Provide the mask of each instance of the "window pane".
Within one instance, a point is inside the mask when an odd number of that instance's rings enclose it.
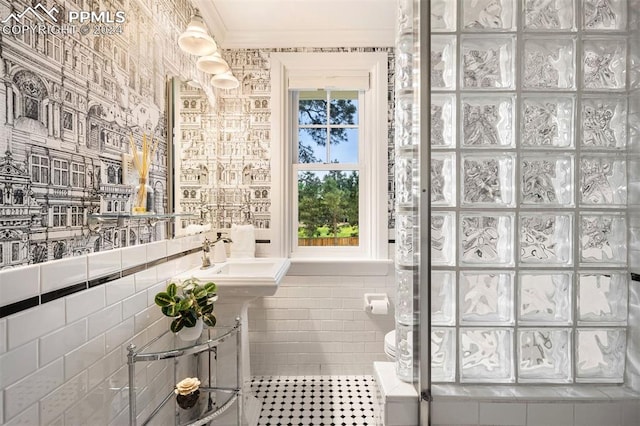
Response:
[[[327,139],[327,133],[326,129],[306,128],[300,128],[298,135],[298,163],[326,163],[327,161],[326,143]]]
[[[298,110],[299,124],[302,125],[327,125],[327,101],[326,103],[327,93],[323,90],[319,90],[317,91],[305,91],[299,92]]]
[[[359,210],[358,206],[359,192],[359,177],[357,171],[325,171],[298,171],[298,246],[358,246],[359,224]]]
[[[358,91],[345,91],[343,92],[331,92],[330,109],[330,124],[343,124],[358,125]]]
[[[330,130],[330,138],[331,144],[330,151],[331,163],[358,163],[358,129],[344,128],[334,128]]]

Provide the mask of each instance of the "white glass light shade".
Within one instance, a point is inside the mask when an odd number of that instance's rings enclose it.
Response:
[[[237,78],[230,72],[232,71],[228,71],[223,73],[215,75],[211,78],[211,83],[214,87],[222,89],[233,89],[239,87],[239,82]]]
[[[201,16],[197,12],[192,18],[185,31],[178,37],[178,44],[181,49],[187,53],[200,56],[213,54],[217,50],[217,46],[215,42],[208,32]]]
[[[221,56],[217,51],[211,55],[203,56],[198,59],[196,65],[199,70],[211,74],[216,74],[223,73],[229,70],[229,65]]]

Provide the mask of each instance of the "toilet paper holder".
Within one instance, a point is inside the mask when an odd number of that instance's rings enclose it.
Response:
[[[373,302],[379,302],[381,301],[385,303],[387,310],[389,306],[389,301],[387,293],[364,293],[364,310],[367,312],[373,312]]]

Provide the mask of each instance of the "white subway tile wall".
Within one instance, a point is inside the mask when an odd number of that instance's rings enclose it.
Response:
[[[0,275],[0,305],[4,306],[36,296],[40,295],[40,268],[37,266],[26,267],[10,269],[4,274]],[[15,283],[21,283],[18,285]]]
[[[24,310],[0,319],[0,425],[27,425],[50,424],[71,425],[86,424],[119,425],[128,423],[128,408],[126,348],[130,343],[144,344],[167,329],[168,323],[152,301],[155,293],[164,287],[171,276],[199,265],[199,255],[195,253],[177,258],[131,275]],[[0,272],[0,290],[2,306],[124,270],[168,257],[167,240],[155,243],[55,261]],[[138,368],[138,413],[149,414],[148,404],[155,404],[173,388],[172,375],[165,362],[149,371],[145,368]],[[198,248],[203,240],[201,235],[181,238],[171,242],[173,253]],[[8,283],[25,283],[18,289]]]
[[[73,284],[77,284],[87,280],[87,256],[79,256],[66,259],[61,259],[56,261],[46,262],[40,265],[40,290],[42,294],[55,290],[67,287]]]
[[[394,328],[393,311],[391,307],[387,315],[373,315],[364,311],[364,293],[387,293],[392,301],[395,293],[395,283],[391,267],[387,276],[286,276],[275,296],[262,298],[254,302],[249,309],[251,364],[251,375],[372,375],[374,361],[386,361],[383,344],[384,335]]]
[[[108,251],[93,253],[87,255],[88,267],[88,278],[89,280],[111,274],[119,271],[122,269],[121,264],[121,254],[119,250],[108,250]]]

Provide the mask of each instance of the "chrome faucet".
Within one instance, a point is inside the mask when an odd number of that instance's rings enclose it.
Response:
[[[211,243],[212,245],[216,243],[221,241],[225,243],[231,243],[232,241],[230,238],[226,237],[222,237],[222,233],[221,232],[217,232],[217,240]]]
[[[226,260],[226,255],[222,256],[218,254],[220,253],[215,249],[217,243],[230,243],[233,241],[227,237],[222,237],[222,232],[217,232],[217,237],[215,241],[210,241],[206,236],[203,242],[202,249],[203,253],[202,258],[202,264],[201,269],[205,269],[211,266],[212,263],[209,254],[211,252],[211,248],[214,247],[214,262],[218,262]],[[225,248],[221,247],[222,252],[224,255],[224,249]],[[215,260],[222,257],[222,259]]]

